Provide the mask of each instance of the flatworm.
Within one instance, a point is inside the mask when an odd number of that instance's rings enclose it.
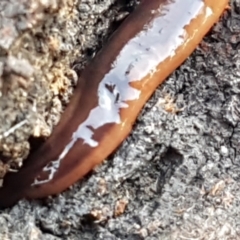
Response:
[[[4,180],[3,186],[0,190],[0,207],[10,206],[23,197],[32,198],[40,198],[59,193],[67,188],[82,177],[103,160],[125,139],[131,130],[134,122],[145,103],[156,89],[193,51],[222,13],[228,2],[227,0],[143,0],[133,13],[127,18],[109,40],[105,47],[101,50],[85,69],[79,78],[77,87],[69,105],[47,142],[28,158],[18,173],[8,173]]]

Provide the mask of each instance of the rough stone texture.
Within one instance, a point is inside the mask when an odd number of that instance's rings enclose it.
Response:
[[[69,240],[90,239],[102,239],[106,240],[124,239],[128,240],[149,239],[239,239],[240,233],[240,165],[240,109],[239,105],[240,97],[240,54],[239,50],[240,10],[239,0],[232,1],[231,10],[226,11],[220,21],[203,40],[198,48],[179,69],[174,72],[162,86],[158,88],[138,119],[131,135],[109,159],[71,189],[56,197],[40,201],[29,202],[22,200],[14,207],[1,212],[0,219],[0,239],[65,239]],[[107,5],[108,13],[114,11],[113,5],[96,1],[83,1],[80,8],[91,14],[99,11],[102,17],[102,8]],[[103,39],[96,33],[96,39]],[[124,12],[120,7],[120,12]],[[106,14],[111,19],[115,19]]]

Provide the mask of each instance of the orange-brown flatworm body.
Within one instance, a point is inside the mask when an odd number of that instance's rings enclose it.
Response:
[[[133,13],[128,17],[113,35],[105,46],[84,70],[79,79],[77,87],[69,105],[64,113],[59,123],[46,143],[26,160],[18,173],[8,173],[4,180],[3,186],[0,190],[0,207],[10,206],[23,197],[32,198],[40,198],[63,191],[87,173],[95,166],[105,159],[127,136],[131,130],[134,122],[145,103],[157,87],[170,74],[190,55],[213,24],[217,21],[227,4],[228,0],[143,0]]]

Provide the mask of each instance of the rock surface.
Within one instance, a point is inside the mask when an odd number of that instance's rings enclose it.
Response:
[[[216,24],[193,54],[184,64],[171,75],[163,85],[158,88],[139,116],[131,135],[113,155],[102,165],[98,167],[84,179],[59,196],[41,201],[30,202],[23,200],[13,207],[0,212],[0,239],[40,239],[49,240],[65,239],[69,240],[90,239],[131,239],[239,239],[240,231],[240,165],[240,123],[240,54],[239,49],[240,5],[237,0],[233,0],[230,10],[225,11],[220,22]],[[79,69],[92,57],[112,31],[118,20],[133,9],[132,1],[128,5],[123,1],[103,1],[86,0],[79,3],[73,2],[74,9],[71,13],[82,23],[71,22],[79,27],[76,35],[68,33],[66,42],[77,41],[75,37],[78,36],[79,45],[85,45],[75,51],[73,49],[67,61],[60,53],[57,57],[63,65],[73,63]],[[40,83],[34,79],[35,92],[48,90],[48,97],[35,113],[45,112],[49,103],[54,106],[54,98],[58,99],[59,107],[52,109],[43,122],[51,122],[45,129],[51,129],[57,122],[61,112],[68,100],[72,90],[54,91],[54,87],[46,79],[41,89],[36,87]],[[2,109],[3,104],[9,104],[8,108],[17,104],[19,95],[13,91],[21,89],[10,84],[12,95],[2,95],[0,104]],[[16,108],[13,115],[14,121],[9,123],[9,128],[13,126],[13,122],[19,123],[25,119],[37,119],[35,114],[30,115],[29,111],[23,112]],[[28,133],[26,138],[19,137],[19,142],[27,141],[32,124],[26,124],[22,131]],[[4,121],[8,115],[1,115],[1,134],[7,131],[7,125]],[[73,88],[75,82],[69,78],[63,86]],[[31,78],[14,69],[16,76],[23,78]],[[25,63],[29,73],[37,66]],[[14,147],[18,136],[16,130],[12,136]],[[18,30],[12,30],[13,38],[17,38]],[[4,60],[2,66],[7,66],[6,61],[19,61],[16,59]],[[24,110],[30,109],[35,104],[31,102]],[[56,119],[51,119],[55,110],[58,114]],[[34,25],[31,31],[35,32],[38,25]],[[12,28],[18,29],[13,21]],[[9,39],[2,45],[8,46]],[[43,23],[38,23],[42,30]],[[27,98],[30,91],[27,87]],[[56,11],[58,18],[60,13]],[[37,33],[43,33],[38,29]]]

